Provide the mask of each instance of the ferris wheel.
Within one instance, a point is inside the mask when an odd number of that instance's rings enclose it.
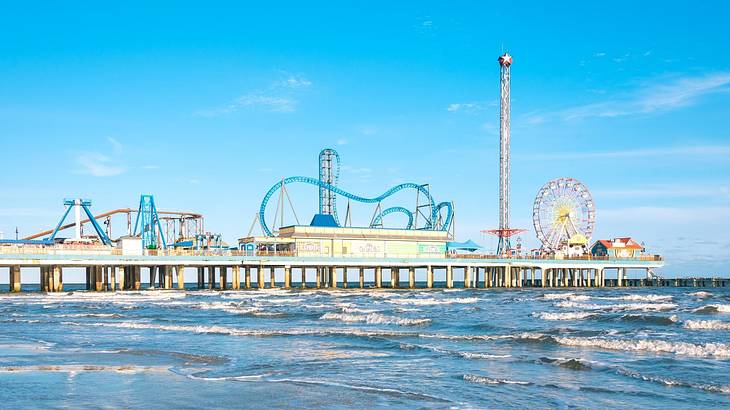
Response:
[[[595,206],[588,188],[580,182],[572,178],[558,178],[548,182],[540,189],[535,199],[533,210],[533,223],[538,239],[542,242],[544,251],[553,252],[568,250],[575,246],[585,248],[593,232],[595,224]]]

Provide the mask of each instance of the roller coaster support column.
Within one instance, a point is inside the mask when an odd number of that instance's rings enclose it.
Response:
[[[343,281],[342,279],[343,288],[347,288],[348,286],[348,279],[347,281],[348,271],[347,273],[348,268],[347,267],[343,267]]]
[[[286,289],[290,289],[291,287],[291,266],[287,265],[284,268],[284,288]]]
[[[382,288],[382,268],[379,266],[375,268],[375,287],[378,288]]]
[[[453,269],[451,266],[447,266],[446,269],[446,287],[450,289],[451,288],[453,288]]]
[[[299,269],[301,269],[301,287],[302,289],[306,289],[306,267],[303,266]]]
[[[471,272],[472,268],[469,266],[465,267],[464,268],[464,287],[466,288],[470,288],[471,286]]]
[[[275,267],[269,267],[270,277],[270,288],[272,289],[276,288],[275,271]]]
[[[427,288],[432,289],[434,284],[434,276],[433,267],[430,265],[428,265],[426,274],[427,278]]]
[[[197,267],[197,288],[200,289],[204,288],[204,267]]]
[[[361,267],[359,269],[359,285],[360,289],[363,289],[364,287],[364,269],[365,268]]]
[[[251,268],[248,266],[247,265],[244,269],[244,275],[245,289],[251,289]]]
[[[415,269],[414,267],[410,267],[409,270],[409,287],[410,289],[414,289],[415,287]]]
[[[393,288],[394,289],[398,287],[398,283],[399,269],[397,268],[392,267],[390,268],[391,276],[391,288]]]
[[[322,284],[322,268],[320,267],[316,267],[315,278],[315,287],[316,289],[320,289]]]

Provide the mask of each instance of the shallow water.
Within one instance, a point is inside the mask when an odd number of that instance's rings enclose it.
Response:
[[[97,294],[75,291],[58,294],[29,293],[0,295],[0,394],[5,408],[172,407],[185,408],[216,407],[396,407],[474,408],[514,406],[543,408],[576,406],[598,408],[610,407],[693,408],[700,406],[730,406],[730,289],[643,288],[637,289],[544,290],[540,289],[505,290],[327,291],[152,291]]]

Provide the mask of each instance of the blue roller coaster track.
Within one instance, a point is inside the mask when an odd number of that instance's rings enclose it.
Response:
[[[447,231],[452,221],[453,213],[453,208],[450,202],[443,202],[436,204],[429,192],[424,186],[414,183],[405,183],[394,186],[378,196],[370,198],[359,196],[345,191],[334,185],[328,184],[320,179],[302,176],[293,176],[284,179],[273,185],[265,195],[262,201],[259,212],[259,220],[263,233],[267,236],[274,236],[265,219],[265,211],[268,203],[272,196],[286,184],[297,183],[302,183],[318,187],[320,192],[320,213],[322,209],[322,194],[327,191],[361,203],[377,203],[404,189],[412,189],[422,193],[430,205],[431,214],[424,227],[419,229]],[[372,225],[377,225],[381,223],[384,216],[393,213],[404,213],[408,218],[408,223],[405,229],[414,229],[414,214],[406,208],[396,206],[384,209],[373,219]],[[336,184],[338,179],[339,169],[339,155],[332,149],[336,162],[337,167],[331,180]],[[332,201],[331,212],[338,226],[340,226],[336,209],[336,202]],[[446,217],[440,222],[441,210],[446,208]]]

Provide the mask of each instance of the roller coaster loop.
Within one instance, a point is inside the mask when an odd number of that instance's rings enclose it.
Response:
[[[359,202],[366,203],[377,203],[390,196],[404,189],[414,189],[419,191],[427,198],[431,205],[431,211],[430,220],[423,229],[447,231],[452,220],[453,210],[451,204],[447,202],[443,202],[436,205],[431,195],[423,186],[413,183],[405,183],[394,186],[379,196],[372,198],[363,197],[349,193],[337,187],[325,183],[315,178],[300,176],[294,176],[283,179],[272,186],[263,198],[259,212],[259,219],[263,233],[267,236],[274,236],[267,225],[265,219],[265,212],[268,202],[275,192],[282,188],[282,184],[297,183],[304,183],[326,189],[334,193]],[[442,224],[437,224],[436,221],[440,214],[440,210],[447,207],[447,214],[445,219]],[[389,212],[403,212],[399,210],[394,210]],[[413,223],[408,223],[411,228]],[[380,216],[384,215],[384,211]]]

